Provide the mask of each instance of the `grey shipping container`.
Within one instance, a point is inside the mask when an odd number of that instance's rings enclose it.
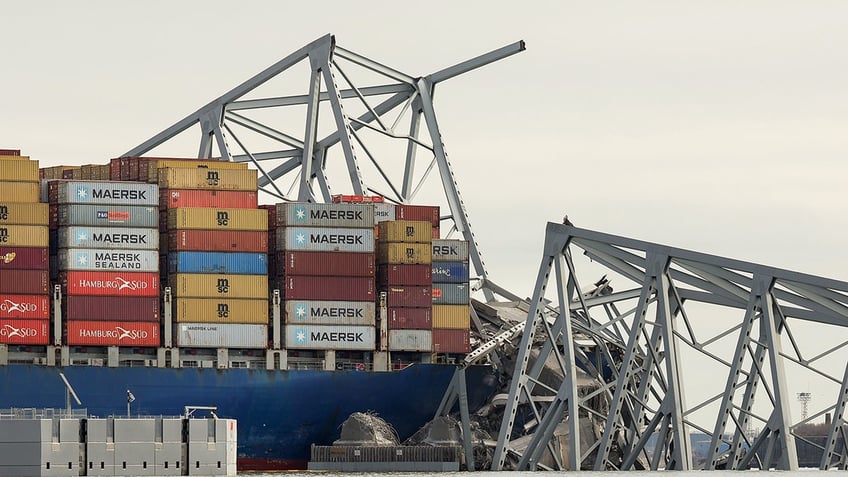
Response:
[[[432,261],[451,261],[455,262],[466,261],[469,259],[469,251],[468,242],[463,240],[445,239],[434,239],[432,242]]]
[[[432,335],[431,330],[416,330],[394,329],[388,331],[388,349],[391,351],[414,351],[429,352],[432,348]]]
[[[395,221],[395,205],[390,203],[374,203],[374,219],[375,223],[387,221]]]
[[[159,190],[157,184],[150,184],[133,182],[87,181],[67,181],[58,183],[57,188],[56,202],[60,204],[98,204],[119,205],[158,206],[159,202]]]
[[[344,325],[362,325],[375,326],[376,306],[374,302],[330,301],[293,300],[287,300],[285,304],[286,316],[286,324]]]
[[[376,349],[375,334],[375,328],[370,326],[346,326],[324,325],[286,325],[285,329],[286,339],[286,348],[291,349],[352,350],[372,350]]]
[[[150,250],[158,250],[159,242],[159,230],[154,228],[124,228],[75,226],[58,228],[58,248],[94,248],[117,249]]]
[[[179,323],[174,326],[176,342],[177,346],[209,348],[245,348],[254,349],[267,347],[268,339],[268,326],[257,324],[226,324],[204,323]]]
[[[68,248],[58,250],[58,266],[60,270],[82,270],[115,271],[159,272],[159,255],[157,250],[118,250],[98,249]]]
[[[470,303],[470,288],[468,284],[433,283],[432,288],[432,304],[457,304],[461,305]]]
[[[327,251],[350,252],[362,252],[369,253],[374,252],[375,248],[374,232],[373,228],[339,228],[317,227],[285,227],[285,233],[278,233],[276,238],[278,251]]]
[[[320,203],[280,203],[276,205],[278,226],[340,227],[359,228],[373,228],[375,223],[374,218],[374,206],[369,204],[333,203],[324,204]]]
[[[97,205],[68,204],[57,206],[57,226],[94,226],[151,228],[159,226],[159,214],[158,207],[146,206],[129,206],[97,204]]]

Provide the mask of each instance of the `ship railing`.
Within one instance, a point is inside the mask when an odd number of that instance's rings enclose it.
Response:
[[[85,418],[89,416],[87,408],[70,409],[56,408],[10,408],[6,409],[0,409],[0,420],[40,419],[51,419],[55,418],[74,419]]]

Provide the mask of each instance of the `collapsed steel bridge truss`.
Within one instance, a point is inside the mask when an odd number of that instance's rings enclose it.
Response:
[[[826,414],[832,416],[819,468],[846,467],[848,455],[836,452],[837,436],[845,441],[848,364],[848,283],[562,225],[550,223],[547,228],[544,252],[516,363],[492,469],[501,470],[509,453],[519,457],[518,470],[534,469],[544,451],[551,450],[553,432],[568,415],[593,420],[601,431],[581,447],[580,419],[567,419],[568,450],[554,454],[559,469],[695,469],[689,432],[699,432],[710,437],[708,457],[697,467],[737,469],[756,468],[798,469],[795,440],[806,438],[797,433],[798,427]],[[823,381],[833,393],[821,397],[822,409],[810,417],[793,418],[790,409],[793,398],[789,375],[800,391],[811,378]],[[510,448],[510,443],[516,436],[516,413],[520,406],[529,406],[535,416],[532,442],[522,453]],[[557,390],[543,384],[539,376],[542,362],[555,363],[566,377]],[[580,395],[576,383],[577,367],[607,384],[593,394]],[[579,271],[588,263],[606,273],[591,293],[580,293],[582,284],[593,284]],[[586,403],[604,393],[610,410],[602,412]],[[699,386],[711,390],[695,398],[685,390]],[[532,348],[541,349],[541,355],[530,364]],[[811,336],[803,337],[805,324],[813,328]],[[615,280],[628,285],[611,287]]]

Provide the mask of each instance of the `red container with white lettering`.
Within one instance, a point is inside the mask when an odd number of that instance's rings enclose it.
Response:
[[[64,299],[64,319],[69,320],[112,321],[147,321],[158,322],[160,318],[160,310],[159,297],[126,297],[67,295]]]
[[[317,276],[287,276],[279,280],[279,285],[286,300],[296,299],[303,300],[365,301],[375,301],[374,279],[370,277],[339,277]]]
[[[281,275],[318,276],[352,276],[375,277],[375,255],[371,253],[345,252],[296,252],[292,251],[284,252],[277,252],[277,273]]]
[[[388,329],[432,329],[432,315],[430,307],[421,307],[417,308],[405,307],[390,307],[387,309]]]
[[[50,341],[50,324],[49,320],[29,320],[7,319],[0,319],[0,344],[42,345],[47,345]]]
[[[239,231],[217,230],[178,229],[168,231],[168,252],[183,251],[204,251],[268,253],[268,234],[264,231]]]
[[[7,270],[11,269],[24,270],[47,270],[49,261],[49,249],[41,247],[0,247],[0,270]]]
[[[378,271],[378,282],[382,285],[406,285],[429,286],[432,284],[432,266],[429,264],[389,264],[379,266]]]
[[[458,354],[470,353],[471,349],[470,344],[470,334],[469,330],[453,329],[432,329],[432,350],[436,353],[460,353]]]
[[[40,295],[22,295],[0,294],[0,318],[9,319],[49,319],[50,315],[50,296],[46,294]]]
[[[207,190],[169,189],[160,189],[160,200],[159,204],[160,210],[170,208],[200,207],[209,208],[243,208],[256,209],[258,206],[258,194],[254,191],[229,191]]]
[[[420,221],[429,221],[434,228],[438,228],[440,224],[440,210],[439,206],[402,205],[396,205],[395,210],[395,220]]]
[[[111,296],[159,297],[159,273],[153,272],[110,272],[68,271],[59,273],[59,282],[62,286],[63,292],[69,295]]]
[[[125,347],[140,346],[154,347],[160,345],[159,322],[101,321],[68,321],[66,325],[65,342],[72,346],[121,346]]]
[[[36,295],[49,293],[49,274],[47,270],[6,270],[0,269],[0,294]]]
[[[428,307],[432,306],[432,286],[399,286],[389,285],[386,287],[387,297],[387,306],[392,307]]]

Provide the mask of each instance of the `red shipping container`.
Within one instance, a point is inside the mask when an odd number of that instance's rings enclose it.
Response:
[[[50,344],[50,324],[49,320],[18,320],[0,319],[0,344],[44,345]]]
[[[8,270],[12,269],[21,270],[47,270],[49,262],[49,249],[36,247],[0,247],[0,270]]]
[[[64,298],[64,318],[68,320],[111,321],[149,321],[158,322],[160,317],[160,297],[114,297],[69,295]]]
[[[258,208],[258,196],[257,192],[251,191],[227,191],[205,190],[165,189],[160,189],[160,209],[184,207],[229,208],[247,208],[254,209]]]
[[[377,278],[380,285],[409,285],[428,286],[432,285],[432,265],[428,264],[391,264],[379,266]]]
[[[390,285],[386,288],[387,296],[387,307],[428,307],[432,306],[432,286],[394,286]]]
[[[276,205],[271,204],[269,205],[260,205],[259,208],[265,209],[268,213],[268,223],[269,231],[276,229],[277,225],[277,218]]]
[[[371,253],[343,252],[307,252],[281,251],[276,254],[277,266],[277,271],[280,275],[317,276],[338,276],[375,277],[375,255]]]
[[[32,295],[48,294],[50,289],[49,278],[49,274],[47,270],[4,270],[0,269],[0,294],[9,294]]]
[[[470,353],[470,331],[462,329],[432,329],[432,348],[434,353]]]
[[[432,230],[432,235],[430,236],[434,239],[440,239],[440,229],[438,226],[434,226],[431,230]]]
[[[46,294],[38,295],[8,295],[4,294],[0,296],[0,318],[11,319],[22,319],[26,320],[33,319],[49,319],[50,315],[50,296]]]
[[[389,307],[387,310],[387,321],[388,329],[432,329],[432,311],[430,307],[424,308],[398,307]]]
[[[128,180],[121,178],[122,166],[121,161],[123,160],[119,158],[114,158],[109,161],[110,171],[110,180]]]
[[[147,346],[154,347],[160,345],[159,330],[160,324],[151,322],[87,321],[68,321],[65,338],[68,345],[77,346],[81,345],[106,346]]]
[[[19,150],[7,149],[0,149],[0,156],[20,156],[21,151]]]
[[[268,233],[263,231],[194,230],[182,229],[169,231],[168,238],[168,251],[207,251],[268,253]]]
[[[405,205],[397,205],[395,209],[395,220],[424,221],[429,221],[434,228],[438,228],[440,224],[440,211],[439,206],[427,206]]]
[[[59,280],[65,293],[69,295],[110,296],[159,296],[159,273],[155,272],[124,272],[68,271],[59,273]]]
[[[374,279],[369,277],[335,277],[313,276],[287,276],[279,281],[279,285],[284,295],[284,299],[340,301],[375,301]]]
[[[49,204],[48,209],[48,226],[50,230],[56,230],[58,226],[58,204],[54,202]]]

